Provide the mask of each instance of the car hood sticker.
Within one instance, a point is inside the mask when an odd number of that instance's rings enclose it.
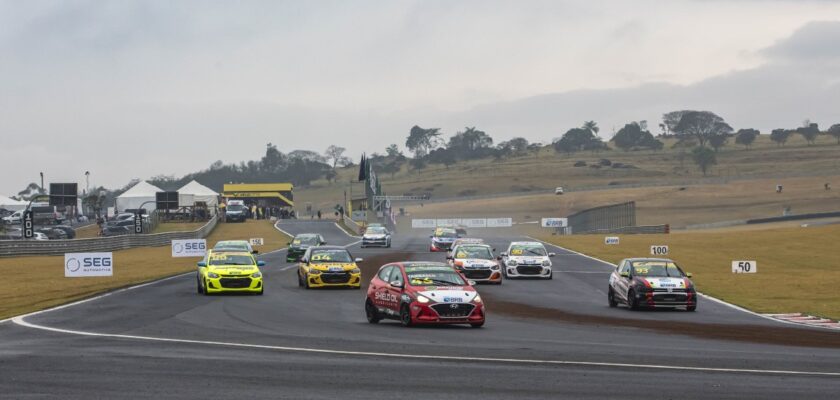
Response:
[[[471,302],[477,294],[477,292],[469,290],[452,288],[437,288],[434,290],[428,290],[419,292],[419,293],[437,303],[462,303]]]
[[[664,277],[662,278],[642,278],[653,288],[685,288],[685,281],[681,278],[670,278]]]

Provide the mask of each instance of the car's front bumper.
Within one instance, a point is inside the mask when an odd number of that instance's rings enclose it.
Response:
[[[466,279],[474,281],[480,283],[484,282],[489,283],[498,283],[502,281],[502,277],[501,270],[496,270],[485,268],[480,269],[462,268],[458,268],[458,270]]]
[[[660,289],[660,290],[640,292],[636,293],[636,303],[639,307],[648,308],[664,308],[687,307],[696,307],[697,303],[697,296],[695,291],[687,290],[676,290],[669,292]]]
[[[416,324],[476,324],[485,322],[485,311],[483,303],[423,303],[419,303],[415,301],[410,304],[409,308],[412,318],[412,322]],[[454,305],[458,306],[455,308],[450,308]]]
[[[528,277],[533,278],[549,278],[552,274],[552,270],[550,266],[534,265],[519,265],[515,266],[505,266],[507,276],[513,278],[524,278]]]
[[[390,244],[388,239],[371,239],[363,238],[362,241],[361,245],[364,247],[386,247]]]
[[[225,276],[221,276],[218,278],[205,277],[206,284],[205,288],[208,293],[237,292],[248,292],[257,293],[263,291],[263,277],[256,278],[249,276],[239,276],[235,277]]]
[[[450,243],[442,242],[438,242],[432,241],[430,245],[430,251],[435,252],[447,251],[451,250],[452,245],[451,241]]]
[[[308,273],[306,277],[310,288],[331,287],[361,287],[361,273],[356,273],[346,272],[338,273],[324,272],[319,274],[314,274]]]

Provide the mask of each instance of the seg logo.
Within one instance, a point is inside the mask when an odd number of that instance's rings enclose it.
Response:
[[[202,257],[206,255],[207,248],[206,239],[181,239],[179,240],[172,240],[171,245],[171,249],[172,257]]]
[[[113,257],[112,253],[67,253],[65,256],[65,277],[109,276],[113,276]]]

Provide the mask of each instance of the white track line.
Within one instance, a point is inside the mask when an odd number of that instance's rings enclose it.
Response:
[[[353,238],[361,238],[361,236],[354,235],[350,233],[345,229],[343,228],[337,222],[335,223],[334,223],[337,228],[347,235]]]
[[[707,299],[729,308],[756,316],[761,318],[779,323],[797,326],[801,327],[806,326],[811,326],[773,318],[724,301],[697,291],[697,294]],[[576,254],[610,266],[615,267],[616,265],[604,260],[565,248],[553,244],[527,235],[528,238],[542,243],[549,246]],[[831,328],[815,326],[817,328],[835,330]]]
[[[167,338],[145,336],[101,333],[54,328],[30,323],[25,321],[23,315],[12,319],[15,324],[29,328],[74,335],[123,339],[227,347],[270,350],[290,352],[313,353],[352,356],[383,357],[392,358],[463,362],[477,362],[548,365],[583,366],[641,369],[689,371],[775,375],[814,376],[840,377],[840,372],[801,371],[787,370],[770,370],[700,367],[665,365],[653,365],[603,362],[594,362],[559,360],[537,360],[502,358],[468,357],[370,352],[320,349],[227,342]]]

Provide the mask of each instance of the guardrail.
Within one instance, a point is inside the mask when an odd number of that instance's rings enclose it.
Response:
[[[345,225],[346,226],[351,229],[357,234],[363,234],[362,230],[363,226],[352,220],[349,216],[345,215],[343,215],[343,221]]]
[[[777,222],[800,220],[810,219],[829,218],[840,217],[840,212],[826,212],[822,213],[817,213],[801,214],[775,217],[763,218],[747,220],[745,224],[755,224]]]
[[[624,234],[661,234],[670,233],[670,227],[667,223],[663,225],[633,226],[629,226],[617,228],[605,229],[598,229],[580,232],[578,231],[573,231],[573,234],[601,234],[605,233]]]
[[[116,236],[84,239],[54,240],[45,241],[23,240],[0,240],[0,257],[36,255],[61,255],[66,253],[83,252],[107,252],[139,247],[169,246],[172,240],[206,238],[219,221],[214,217],[199,229],[192,231],[170,232],[154,234]]]

